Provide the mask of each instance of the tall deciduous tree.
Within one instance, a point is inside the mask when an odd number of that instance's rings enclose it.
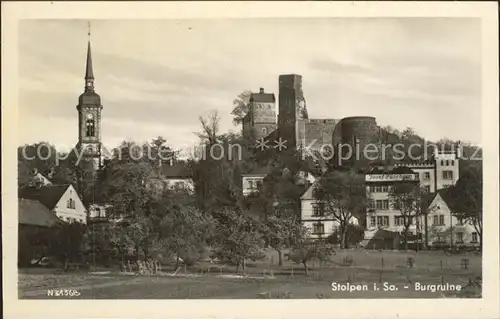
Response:
[[[164,249],[174,254],[176,258],[176,270],[179,265],[181,257],[185,262],[193,251],[200,251],[206,247],[207,242],[213,234],[214,226],[214,219],[209,215],[204,213],[193,207],[179,206],[165,215],[161,221],[159,239]]]
[[[471,166],[466,170],[462,174],[455,186],[449,189],[451,206],[451,210],[455,216],[463,221],[472,224],[479,236],[480,245],[482,248],[483,208],[483,198],[482,166],[477,165],[475,166]]]
[[[402,221],[403,228],[405,251],[408,247],[409,227],[419,220],[419,218],[422,213],[422,191],[417,183],[405,182],[397,183],[390,187],[389,197],[395,209],[400,212]]]
[[[364,184],[364,176],[352,171],[334,171],[321,178],[313,192],[316,200],[324,206],[326,216],[330,216],[339,224],[338,228],[340,237],[341,248],[347,248],[347,228],[354,218],[362,219],[366,211],[368,199],[365,185]]]
[[[290,259],[296,262],[303,264],[306,276],[309,274],[309,263],[313,260],[318,260],[321,262],[327,261],[335,252],[334,248],[324,240],[314,240],[310,239],[310,229],[306,227],[299,222],[295,223],[293,232],[294,236],[292,247],[293,247],[289,255]]]
[[[233,116],[233,124],[238,125],[242,123],[244,118],[247,114],[249,110],[249,102],[251,94],[251,91],[247,90],[239,94],[233,101],[233,109],[231,113]]]
[[[216,237],[214,241],[215,251],[215,255],[220,259],[236,265],[237,271],[241,268],[244,272],[246,260],[258,260],[265,257],[263,251],[264,241],[261,234],[259,221],[254,217],[241,211],[229,208],[226,208],[221,210],[217,219],[216,233]]]

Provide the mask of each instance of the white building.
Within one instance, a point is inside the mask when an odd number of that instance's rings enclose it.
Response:
[[[449,201],[447,203],[447,197],[446,190],[442,190],[437,193],[429,206],[427,223],[428,241],[431,246],[448,246],[451,244],[457,246],[463,245],[466,246],[479,246],[480,242],[479,235],[474,226],[469,222],[460,220],[456,217],[452,215],[450,208]],[[422,217],[423,222],[425,217]]]
[[[326,238],[334,233],[335,229],[339,227],[340,223],[330,214],[325,209],[325,204],[314,198],[314,190],[319,180],[318,178],[305,192],[301,197],[301,222],[311,230],[311,238],[317,239],[322,238]],[[354,216],[349,220],[349,224],[358,225],[358,219]]]
[[[66,222],[72,222],[74,221],[86,224],[87,222],[87,212],[84,205],[73,186],[68,184],[60,185],[55,185],[51,184],[46,186],[32,187],[26,187],[19,190],[19,198],[39,201],[50,210],[54,212],[57,217]]]
[[[421,187],[422,190],[430,194],[437,194],[438,191],[446,188],[455,185],[459,177],[459,165],[460,149],[456,151],[443,151],[437,150],[431,160],[425,162],[397,164],[392,170],[377,169],[366,175],[365,179],[368,191],[370,195],[373,206],[367,211],[366,223],[365,240],[370,239],[380,228],[388,231],[402,233],[404,220],[399,209],[396,209],[389,197],[391,188],[395,183],[402,182],[414,182]],[[424,219],[413,220],[409,228],[409,236],[420,236],[423,243],[426,230],[432,223],[425,223]],[[429,219],[434,223],[434,216],[429,215]]]

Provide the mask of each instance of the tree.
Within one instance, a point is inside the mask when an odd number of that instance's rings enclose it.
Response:
[[[327,261],[331,255],[335,253],[334,247],[323,240],[316,240],[310,239],[310,230],[299,222],[296,222],[294,229],[294,235],[293,248],[289,255],[293,261],[303,264],[306,276],[309,272],[308,263],[313,260],[316,259],[322,262]]]
[[[77,262],[83,250],[84,238],[86,227],[86,225],[76,222],[62,223],[57,224],[53,230],[52,237],[49,248],[49,252],[65,265],[63,267],[66,272],[69,262]]]
[[[283,254],[282,252],[284,248],[290,247],[293,241],[294,237],[295,224],[297,222],[293,215],[291,216],[280,216],[272,215],[266,219],[266,234],[269,239],[269,245],[278,252],[279,266],[283,266]]]
[[[480,247],[482,247],[482,233],[483,221],[482,217],[483,213],[482,200],[483,191],[482,178],[482,166],[471,166],[466,171],[462,172],[462,175],[454,186],[449,189],[450,202],[453,215],[465,222],[472,224],[479,236]]]
[[[176,263],[175,268],[178,269],[180,258],[187,262],[190,253],[198,251],[206,247],[207,242],[213,234],[214,226],[214,221],[211,216],[204,213],[193,207],[180,206],[166,214],[161,221],[159,239],[163,248],[174,254],[176,258]]]
[[[228,208],[222,209],[217,219],[216,232],[216,237],[214,241],[215,251],[215,256],[222,260],[230,263],[236,265],[237,271],[246,269],[245,264],[245,260],[258,260],[265,257],[263,250],[264,241],[259,230],[260,226],[258,220],[254,217],[237,210]]]
[[[249,102],[251,94],[251,91],[247,90],[239,94],[237,98],[233,100],[233,109],[231,113],[233,116],[233,121],[234,125],[238,125],[242,123],[249,110]]]
[[[389,197],[395,209],[400,211],[403,228],[405,250],[408,250],[408,242],[409,228],[415,222],[417,222],[422,212],[421,205],[421,190],[418,184],[409,182],[395,183],[389,190]]]
[[[367,203],[367,194],[363,176],[353,171],[334,171],[321,178],[315,190],[313,195],[320,205],[324,205],[325,215],[333,217],[334,220],[338,222],[338,229],[340,237],[341,248],[347,248],[348,244],[347,237],[347,229],[353,218],[361,219],[366,211]]]

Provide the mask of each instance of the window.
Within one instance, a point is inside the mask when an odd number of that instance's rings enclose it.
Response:
[[[478,242],[478,234],[477,232],[473,232],[471,235],[472,237],[471,242],[476,243]]]
[[[435,215],[434,217],[433,215],[433,225],[439,225],[439,216]]]
[[[447,159],[445,162],[445,166],[449,166],[449,162]]]
[[[373,216],[371,216],[370,219],[370,225],[371,227],[375,227],[376,225],[376,218]]]
[[[316,234],[324,234],[324,227],[323,223],[315,223],[313,226],[313,233]]]
[[[384,192],[388,192],[388,187],[386,184],[385,186],[381,186],[381,191]]]
[[[446,171],[442,171],[442,173],[443,179],[452,180],[453,178],[453,171],[449,171],[447,169]]]
[[[313,205],[313,216],[317,217],[321,217],[324,216],[324,203],[318,203]]]
[[[439,215],[439,225],[445,225],[444,219],[444,215]]]
[[[267,128],[262,128],[262,132],[265,136],[267,133]]]
[[[261,188],[262,186],[262,181],[260,180],[258,180],[254,183],[256,184],[256,188]]]
[[[388,210],[389,208],[389,201],[387,200],[383,200],[382,203],[382,209],[384,210]]]
[[[455,161],[453,160],[451,160],[451,165],[454,166],[455,165]]]
[[[463,233],[461,232],[457,232],[456,235],[456,239],[457,243],[463,243]]]
[[[71,197],[69,200],[68,198],[67,204],[67,208],[74,209],[76,208],[75,202]]]
[[[430,178],[430,172],[424,172],[424,178],[422,179],[426,180],[429,180]]]
[[[397,226],[403,226],[404,224],[404,217],[402,216],[394,216],[394,224]]]
[[[249,180],[248,182],[249,186],[250,189],[254,189],[255,185],[254,186],[254,181],[253,180]]]
[[[423,188],[425,193],[430,193],[430,185],[425,185]]]
[[[95,123],[93,119],[91,118],[90,118],[86,120],[86,136],[93,137],[95,136]]]
[[[389,225],[389,216],[377,216],[377,222],[378,226],[383,227],[388,227]]]
[[[383,204],[382,205],[382,200],[377,200],[375,201],[376,205],[376,209],[378,210],[382,210]]]
[[[393,209],[398,210],[400,209],[400,205],[398,201],[394,201],[393,204]]]
[[[444,162],[445,161],[441,160],[441,166],[444,166]]]

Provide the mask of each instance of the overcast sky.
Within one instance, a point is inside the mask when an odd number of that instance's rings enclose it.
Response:
[[[114,147],[124,140],[146,141],[162,134],[172,146],[179,148],[192,145],[197,139],[193,132],[200,130],[198,117],[217,109],[222,117],[222,131],[236,130],[231,121],[232,100],[244,89],[258,91],[259,87],[278,94],[278,74],[294,73],[303,75],[303,86],[310,118],[338,118],[360,115],[375,116],[379,125],[389,125],[401,129],[410,126],[427,139],[436,140],[443,137],[481,143],[481,36],[479,20],[465,19],[410,18],[398,19],[336,19],[169,20],[92,20],[92,47],[96,92],[101,95],[103,107],[102,135],[105,146]],[[77,99],[83,91],[87,37],[87,20],[32,20],[20,22],[19,80],[20,90],[19,131],[20,143],[48,141],[60,147],[72,147],[77,141]]]

